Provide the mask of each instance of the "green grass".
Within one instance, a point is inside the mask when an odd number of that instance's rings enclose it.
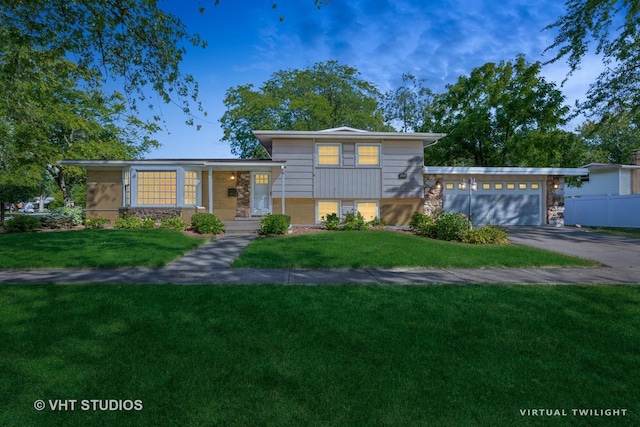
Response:
[[[155,230],[85,230],[50,232],[0,234],[0,269],[59,268],[110,268],[140,266],[156,267],[165,265],[202,244],[206,239],[189,237],[177,231],[159,229]]]
[[[619,286],[560,287],[542,286],[329,287],[277,286],[243,287],[225,286],[6,286],[0,287],[0,426],[63,426],[116,425],[120,426],[303,425],[364,426],[393,425],[465,426],[470,425],[640,425],[640,288]],[[142,411],[82,411],[55,412],[48,409],[38,413],[32,406],[37,399],[141,399]],[[627,417],[543,418],[520,416],[520,409],[625,408]]]
[[[640,239],[640,228],[622,227],[588,227],[588,229],[595,232],[599,232],[613,235],[627,237],[636,238]]]
[[[582,266],[595,265],[595,262],[528,247],[512,245],[474,245],[434,240],[409,234],[387,231],[348,232],[342,231],[270,238],[255,239],[241,254],[231,266],[236,267],[277,268],[353,268],[376,267],[386,268],[399,267],[451,268],[512,267],[568,266]]]

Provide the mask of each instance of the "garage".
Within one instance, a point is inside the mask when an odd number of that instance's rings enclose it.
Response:
[[[521,225],[562,225],[564,208],[564,177],[585,175],[586,168],[528,168],[506,167],[438,167],[426,166],[425,171],[425,212],[435,206],[447,212],[460,212],[471,216],[474,225],[498,225],[502,226]]]
[[[468,185],[460,182],[444,182],[445,187],[443,205],[443,209],[448,212],[460,212],[471,215],[474,225],[542,225],[543,221],[542,212],[542,190],[543,186],[541,182],[517,182],[513,181],[493,182],[485,182],[478,179],[469,192]]]

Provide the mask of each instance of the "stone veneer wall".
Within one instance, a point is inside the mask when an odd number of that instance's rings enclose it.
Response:
[[[564,225],[564,210],[565,206],[564,199],[564,176],[547,176],[547,205],[546,203],[547,211],[546,219],[548,225],[557,226],[559,227]]]
[[[424,213],[432,217],[434,217],[443,210],[443,175],[423,174],[424,186],[424,203],[423,205]]]
[[[251,216],[251,201],[250,197],[251,179],[251,172],[247,171],[237,172],[237,178],[236,189],[237,193],[236,214],[236,218],[247,218]]]
[[[143,219],[150,218],[158,222],[163,220],[177,217],[181,217],[182,208],[165,208],[151,207],[147,208],[138,207],[134,208],[119,208],[119,217],[133,217]]]

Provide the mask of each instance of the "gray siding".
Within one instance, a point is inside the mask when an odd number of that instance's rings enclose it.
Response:
[[[372,140],[367,142],[381,144],[381,167],[356,167],[355,142],[334,140],[342,145],[341,167],[315,167],[315,141],[309,139],[289,140],[279,140],[273,139],[272,160],[287,161],[285,180],[285,198],[318,198],[337,199],[342,198],[365,199],[394,198],[423,198],[423,149],[421,141],[403,141],[399,140],[383,141]],[[281,198],[281,177],[277,176],[273,183],[273,197]],[[400,173],[407,173],[407,179],[398,179]],[[365,140],[357,143],[367,143]]]
[[[377,168],[316,168],[315,175],[315,180],[314,197],[336,199],[336,198],[377,199],[381,197],[381,169]]]
[[[413,142],[405,141],[395,141],[383,143],[382,148],[383,183],[382,193],[382,197],[389,198],[423,198],[423,172],[424,168],[423,147],[421,142],[417,141]],[[403,173],[407,174],[407,179],[399,179],[398,176]]]
[[[272,159],[278,161],[286,160],[287,164],[285,172],[285,198],[309,198],[313,197],[314,144],[309,140],[273,140]],[[272,187],[272,195],[276,198],[281,198],[282,177],[278,176],[275,180]]]

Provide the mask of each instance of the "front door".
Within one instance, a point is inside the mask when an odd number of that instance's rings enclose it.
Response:
[[[271,174],[267,172],[252,172],[251,207],[252,216],[262,216],[271,213],[271,198],[270,194],[271,182]]]

